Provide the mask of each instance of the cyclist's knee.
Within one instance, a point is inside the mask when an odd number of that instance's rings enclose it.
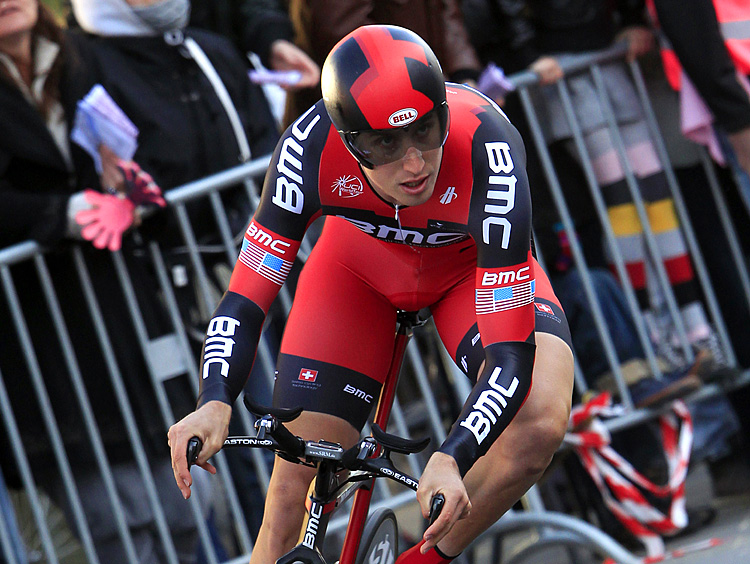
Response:
[[[304,466],[289,463],[281,460],[277,460],[271,478],[267,495],[267,503],[272,504],[278,507],[293,507],[304,505],[300,502],[305,498],[314,474],[312,469]]]
[[[554,454],[559,447],[564,437],[567,426],[567,417],[553,411],[539,417],[535,420],[526,424],[524,431],[525,441],[529,448],[523,449],[523,455],[519,457],[523,472],[529,474],[541,474],[550,463]]]
[[[568,412],[564,402],[546,402],[538,403],[538,397],[536,403],[520,417],[513,421],[512,425],[501,435],[496,449],[491,449],[490,453],[501,457],[502,463],[509,475],[516,476],[531,476],[540,475],[550,463],[554,454],[563,440],[567,428]]]

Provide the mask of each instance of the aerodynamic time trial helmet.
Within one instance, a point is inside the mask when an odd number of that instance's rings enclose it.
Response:
[[[450,116],[447,104],[444,76],[437,58],[425,41],[414,32],[397,26],[383,25],[371,25],[358,28],[339,41],[329,54],[322,68],[321,87],[326,110],[348,149],[364,167],[370,168],[400,160],[411,146],[423,152],[441,147],[448,136]]]

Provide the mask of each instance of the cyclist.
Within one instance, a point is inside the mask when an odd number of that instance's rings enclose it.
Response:
[[[227,434],[232,404],[249,374],[266,311],[286,278],[308,225],[323,213],[326,225],[302,272],[280,346],[273,404],[306,409],[288,428],[308,440],[326,439],[353,446],[379,392],[392,352],[397,309],[416,310],[429,307],[441,338],[458,365],[476,383],[447,439],[431,457],[420,480],[417,498],[425,516],[432,496],[442,492],[446,501],[440,518],[426,530],[422,541],[399,558],[398,562],[448,562],[515,503],[540,476],[563,438],[571,404],[573,363],[567,322],[546,276],[533,257],[531,241],[531,206],[522,139],[500,109],[490,100],[469,87],[445,82],[438,62],[427,44],[413,32],[394,26],[364,26],[345,37],[331,50],[322,70],[323,99],[292,124],[278,144],[266,176],[262,200],[248,228],[229,286],[210,323],[205,338],[198,408],[168,431],[176,482],[186,498],[190,495],[191,477],[184,457],[188,438],[198,435],[204,445],[196,464],[215,473],[207,459],[220,449]],[[265,564],[274,561],[295,545],[304,514],[304,499],[314,470],[276,458],[267,497],[264,519],[250,562]]]

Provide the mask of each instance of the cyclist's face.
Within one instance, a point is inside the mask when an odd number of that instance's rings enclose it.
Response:
[[[443,153],[442,147],[423,152],[411,145],[406,150],[404,155],[400,160],[368,169],[363,169],[372,186],[381,197],[390,203],[407,206],[413,206],[421,204],[427,201],[433,193]]]

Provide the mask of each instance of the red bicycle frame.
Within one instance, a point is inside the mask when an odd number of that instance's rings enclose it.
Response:
[[[390,366],[382,388],[375,415],[374,420],[382,429],[386,429],[395,396],[398,381],[406,347],[413,333],[413,327],[422,324],[414,312],[399,312],[398,319],[398,328],[396,333],[393,353]],[[339,564],[354,564],[359,547],[362,531],[367,517],[373,489],[374,478],[368,487],[362,487],[355,494],[349,522],[343,543]]]

